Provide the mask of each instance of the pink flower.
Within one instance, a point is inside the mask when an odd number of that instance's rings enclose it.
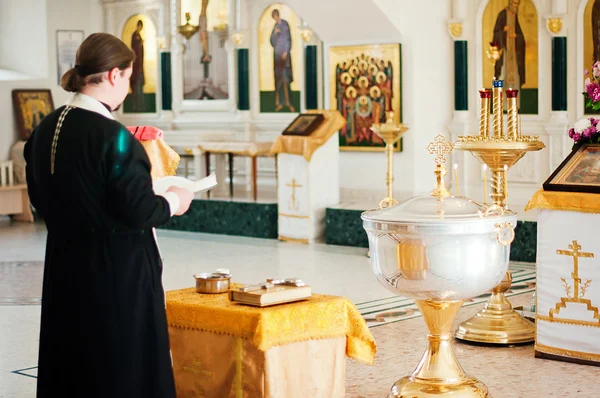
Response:
[[[588,69],[584,69],[584,74],[586,77],[589,73],[589,70]]]
[[[596,102],[600,101],[600,86],[596,83],[590,83],[590,84],[586,86],[586,91],[588,95],[593,102]]]
[[[573,138],[574,141],[577,142],[580,140],[581,140],[582,137],[580,133],[574,133]]]
[[[592,127],[586,128],[583,132],[583,137],[588,138],[589,138],[594,134],[597,132],[595,128],[596,127],[590,126]]]
[[[594,67],[592,71],[593,76],[595,77],[599,77],[600,75],[600,69],[596,67]]]
[[[596,127],[599,121],[599,120],[592,117],[593,118],[589,118],[590,124],[591,122],[592,126]]]
[[[574,128],[570,128],[568,132],[569,137],[572,138],[573,138],[575,133]]]

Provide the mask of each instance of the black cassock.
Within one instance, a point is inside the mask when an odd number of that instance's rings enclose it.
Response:
[[[28,190],[32,204],[44,218],[48,231],[43,286],[37,397],[50,398],[91,397],[114,398],[153,397],[168,398],[175,397],[162,280],[162,264],[152,228],[167,222],[171,215],[169,200],[153,193],[149,159],[143,147],[124,126],[114,120],[107,109],[99,101],[77,93],[67,105],[58,109],[45,118],[35,130],[25,147]],[[57,135],[57,124],[62,124]]]

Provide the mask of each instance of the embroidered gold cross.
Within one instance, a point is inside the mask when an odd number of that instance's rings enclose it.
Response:
[[[291,182],[291,184],[287,184],[285,185],[292,188],[292,192],[289,205],[290,209],[296,210],[299,208],[298,207],[295,194],[296,188],[299,188],[303,186],[301,185],[296,184],[296,181],[294,177]]]
[[[568,246],[570,250],[557,250],[556,253],[560,255],[565,255],[573,257],[574,265],[574,271],[570,274],[574,282],[574,298],[577,299],[579,298],[579,284],[581,281],[578,274],[578,261],[579,257],[588,258],[593,258],[594,254],[590,252],[580,252],[581,247],[578,243],[576,239],[571,242],[573,243]]]
[[[202,363],[198,360],[193,360],[191,361],[193,366],[184,366],[182,370],[193,373],[200,376],[200,375],[207,376],[212,376],[212,372],[204,370],[201,369]]]

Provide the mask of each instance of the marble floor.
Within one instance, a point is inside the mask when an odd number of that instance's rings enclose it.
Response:
[[[378,284],[363,249],[316,244],[311,246],[270,240],[169,231],[158,231],[159,242],[164,260],[164,284],[166,290],[190,287],[194,284],[192,274],[217,268],[229,268],[238,282],[254,282],[270,277],[298,277],[309,282],[315,292],[346,296],[361,309],[367,302],[390,299],[394,296]],[[7,219],[0,218],[0,397],[34,397],[38,344],[42,263],[44,254],[46,233],[43,224],[12,223]],[[466,371],[474,375],[487,384],[495,398],[514,397],[598,397],[596,377],[600,376],[600,368],[534,358],[532,345],[509,347],[484,347],[455,343],[456,354]],[[378,349],[375,365],[369,366],[348,360],[347,377],[347,397],[384,397],[392,384],[400,377],[411,372],[419,361],[425,346],[426,330],[422,317],[417,317],[395,322],[376,322],[370,324]],[[509,298],[514,305],[528,305],[531,299],[531,289],[525,289]],[[461,308],[456,323],[468,318],[483,306],[480,302]]]

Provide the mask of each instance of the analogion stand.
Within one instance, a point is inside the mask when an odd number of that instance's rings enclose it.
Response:
[[[325,212],[327,207],[339,204],[339,150],[338,131],[344,126],[345,122],[341,114],[335,110],[329,111],[309,111],[308,113],[323,113],[324,119],[320,126],[309,136],[299,136],[283,135],[279,136],[272,149],[270,154],[277,154],[277,162],[278,174],[277,178],[279,233],[279,240],[294,241],[306,243],[312,242],[322,237],[325,232]]]

